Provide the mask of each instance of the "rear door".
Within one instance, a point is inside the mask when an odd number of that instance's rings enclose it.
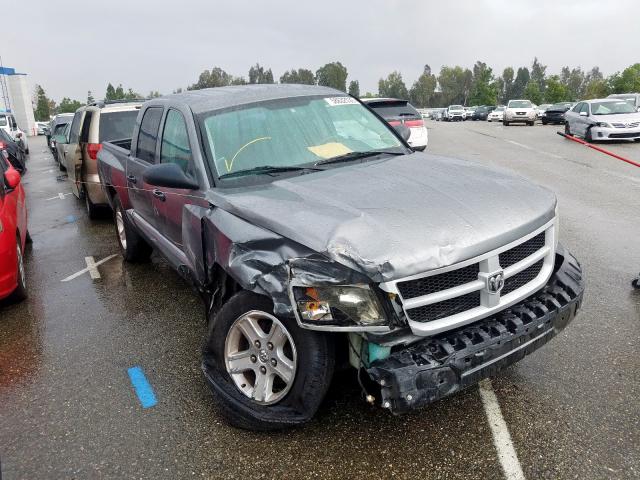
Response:
[[[190,141],[185,118],[181,112],[172,108],[167,111],[163,126],[159,157],[161,163],[176,163],[188,177],[198,182],[192,151],[194,142]],[[164,187],[160,189],[154,189],[154,200],[162,221],[163,234],[176,248],[183,250],[182,226],[183,211],[185,206],[193,203],[207,205],[200,190],[170,189]]]
[[[152,191],[154,187],[144,183],[143,176],[145,170],[156,162],[158,133],[164,108],[154,106],[146,109],[141,120],[136,145],[132,145],[131,154],[126,164],[126,179],[129,190],[129,196],[137,222],[142,219],[141,227],[149,235],[156,235],[151,230],[159,230],[159,221],[157,213],[154,209]]]
[[[85,108],[76,112],[72,121],[69,133],[69,140],[65,150],[65,157],[63,163],[67,170],[68,178],[71,184],[72,191],[79,199],[81,190],[80,179],[80,171],[82,163],[82,152],[80,146],[80,138],[81,130],[84,122],[85,112]]]

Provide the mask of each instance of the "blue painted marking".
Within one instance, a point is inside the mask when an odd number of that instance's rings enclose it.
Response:
[[[70,215],[66,217],[67,222],[70,223],[74,222],[76,221],[76,217],[72,215]]]
[[[128,375],[140,402],[143,408],[149,408],[154,406],[157,404],[157,400],[152,388],[145,376],[140,366],[136,366],[128,369]]]

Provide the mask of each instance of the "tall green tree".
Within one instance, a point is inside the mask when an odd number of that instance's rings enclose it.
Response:
[[[464,69],[459,66],[451,67],[443,66],[437,79],[441,90],[441,102],[443,106],[454,104],[466,104],[473,78],[473,73],[468,69]]]
[[[544,98],[543,93],[540,89],[539,84],[535,80],[531,79],[525,88],[523,95],[523,98],[530,100],[533,103],[538,105],[542,103]]]
[[[538,60],[536,56],[532,63],[530,75],[530,80],[537,84],[538,90],[541,95],[543,91],[544,92],[546,80],[546,72],[547,66],[541,64]]]
[[[286,71],[280,78],[280,83],[287,84],[300,84],[315,85],[315,77],[312,71],[306,69],[300,68],[302,69],[291,69],[290,71]]]
[[[526,87],[530,80],[530,74],[528,68],[524,67],[519,67],[513,85],[510,97],[505,100],[518,99],[523,98]]]
[[[409,92],[409,97],[413,105],[419,107],[426,107],[433,104],[435,90],[437,85],[437,78],[432,74],[430,66],[427,64],[424,68],[422,73],[414,83]]]
[[[68,97],[64,97],[61,101],[57,108],[57,114],[64,113],[73,113],[79,108],[84,105],[80,101],[72,100]]]
[[[502,88],[500,91],[500,95],[499,102],[506,104],[509,99],[513,98],[513,86],[515,75],[514,69],[511,67],[507,67],[503,70],[502,79]]]
[[[114,100],[116,96],[115,89],[111,83],[109,83],[106,90],[105,96],[105,100]]]
[[[562,83],[566,88],[568,92],[569,100],[574,101],[579,100],[583,98],[585,83],[585,75],[580,67],[570,69],[567,65],[561,69],[560,79]]]
[[[492,69],[486,65],[486,63],[478,61],[473,68],[473,73],[471,89],[469,99],[469,103],[472,105],[493,105],[497,103],[497,92],[494,86]]]
[[[348,74],[347,68],[339,62],[333,62],[324,65],[317,70],[316,74],[316,78],[318,85],[330,87],[346,92],[347,90],[346,81]]]
[[[89,90],[87,94],[87,104],[90,104],[95,102],[95,100],[93,96],[91,91]]]
[[[41,85],[36,85],[36,108],[34,113],[36,121],[48,121],[50,118],[50,102],[46,95],[44,90]]]
[[[390,73],[386,79],[380,79],[378,83],[378,93],[380,97],[396,98],[405,100],[409,100],[409,93],[400,73],[401,72],[395,71]]]
[[[546,82],[545,97],[546,102],[551,103],[556,103],[570,100],[570,96],[569,92],[567,88],[561,81],[560,77],[557,75],[553,75],[548,77]]]
[[[218,87],[231,85],[234,79],[232,75],[229,74],[220,67],[215,67],[210,70],[206,70],[201,73],[200,74],[197,82],[187,88],[189,90],[196,90],[200,89]]]
[[[360,89],[358,80],[353,80],[349,83],[348,94],[358,98],[360,97]]]
[[[608,81],[610,89],[612,93],[623,93],[640,92],[640,63],[633,64],[621,72],[618,72],[609,77]]]
[[[254,66],[250,67],[248,75],[250,84],[273,84],[274,80],[272,70],[270,69],[264,70],[266,69],[258,63]]]

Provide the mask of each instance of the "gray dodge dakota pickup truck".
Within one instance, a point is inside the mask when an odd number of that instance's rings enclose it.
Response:
[[[151,100],[142,105],[132,137],[105,143],[98,156],[100,181],[114,212],[117,237],[125,261],[145,261],[155,249],[191,284],[204,300],[208,325],[201,367],[227,421],[241,428],[268,430],[306,423],[313,417],[327,390],[336,367],[352,365],[367,399],[394,413],[408,412],[469,386],[530,354],[562,330],[574,317],[582,301],[584,286],[579,262],[558,243],[558,208],[554,194],[525,180],[472,163],[411,151],[402,128],[394,129],[356,99],[330,88],[296,85],[248,85],[192,91]]]

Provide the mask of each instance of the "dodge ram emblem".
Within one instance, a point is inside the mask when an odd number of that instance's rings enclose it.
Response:
[[[488,292],[492,294],[496,294],[500,292],[504,286],[505,281],[504,280],[504,273],[502,271],[491,275],[487,277],[487,288]]]

